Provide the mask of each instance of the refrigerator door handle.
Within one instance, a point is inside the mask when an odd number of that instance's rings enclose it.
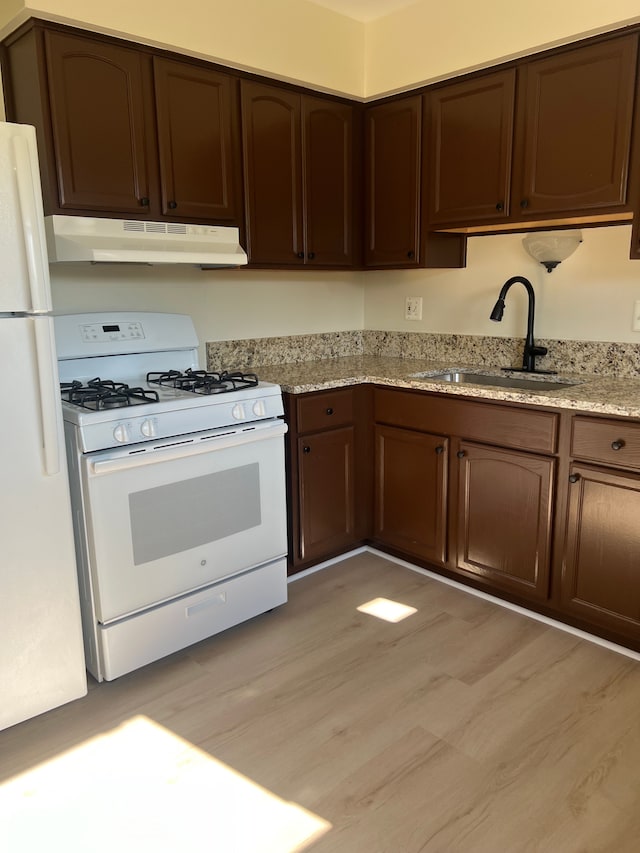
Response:
[[[60,472],[60,432],[61,426],[60,403],[58,394],[59,384],[54,336],[52,319],[48,317],[44,318],[34,318],[36,358],[40,389],[40,405],[44,459],[44,471],[47,476],[54,476]]]
[[[37,157],[32,154],[27,138],[23,136],[13,136],[12,146],[17,185],[29,280],[32,308],[33,312],[48,312],[52,309],[50,292],[48,258],[46,251],[46,240],[43,224],[42,200],[38,194],[39,181]]]

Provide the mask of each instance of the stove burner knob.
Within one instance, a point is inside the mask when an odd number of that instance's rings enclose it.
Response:
[[[241,404],[237,404],[233,406],[231,413],[233,418],[237,420],[245,420],[245,412],[244,408]]]
[[[264,417],[266,414],[266,410],[265,406],[264,401],[258,399],[253,405],[252,409],[254,414],[258,417]]]
[[[155,419],[146,419],[141,423],[140,430],[142,435],[148,438],[156,437],[157,433],[157,424]]]
[[[129,424],[124,423],[120,423],[116,425],[113,431],[113,435],[116,441],[120,443],[125,443],[131,440],[131,435],[129,427]]]

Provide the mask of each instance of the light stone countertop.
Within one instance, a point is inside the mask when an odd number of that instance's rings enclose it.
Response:
[[[459,385],[440,381],[429,376],[415,377],[416,373],[438,373],[453,369],[504,375],[499,369],[450,361],[444,362],[365,355],[323,359],[315,361],[264,365],[252,367],[261,380],[280,384],[283,391],[296,394],[367,383],[507,402],[551,407],[624,417],[640,418],[640,379],[563,373],[551,377],[540,375],[540,380],[563,379],[578,383],[570,387],[564,386],[556,390],[534,390],[512,389],[470,384]],[[535,380],[530,374],[513,373],[509,375]]]

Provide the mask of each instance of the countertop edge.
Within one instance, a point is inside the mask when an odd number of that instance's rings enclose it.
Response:
[[[626,418],[640,418],[640,380],[575,374],[562,376],[578,383],[570,387],[563,386],[556,391],[540,391],[502,388],[468,383],[461,385],[446,383],[427,376],[415,377],[414,373],[441,372],[448,370],[482,370],[482,366],[456,365],[454,369],[450,363],[421,362],[417,360],[381,358],[371,356],[327,359],[317,362],[287,363],[264,366],[255,370],[261,378],[279,384],[285,393],[296,395],[366,384],[423,391],[451,396],[488,400]],[[370,364],[353,366],[350,362],[366,359]],[[375,361],[381,361],[377,370]]]

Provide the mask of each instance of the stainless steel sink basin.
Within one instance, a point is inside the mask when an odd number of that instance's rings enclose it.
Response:
[[[436,381],[457,384],[470,384],[528,390],[557,390],[579,384],[575,382],[561,379],[547,379],[523,378],[514,376],[498,375],[465,371],[452,370],[440,373],[423,373],[413,374],[414,378],[432,379]]]

